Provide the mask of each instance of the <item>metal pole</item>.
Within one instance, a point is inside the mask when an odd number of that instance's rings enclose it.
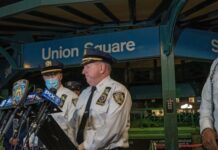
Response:
[[[176,21],[180,12],[186,1],[187,0],[173,0],[169,9],[164,13],[166,13],[162,19],[162,22],[160,26],[160,34],[161,48],[160,46],[161,54],[161,61],[162,83],[162,95],[163,99],[164,117],[165,140],[166,148],[168,150],[178,150],[178,134],[177,123],[176,102],[176,92],[175,71],[174,56],[174,52],[172,47],[173,43],[173,35],[175,27]]]

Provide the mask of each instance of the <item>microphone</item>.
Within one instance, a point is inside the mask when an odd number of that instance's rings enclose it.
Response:
[[[10,116],[11,116],[12,112],[12,108],[14,107],[12,103],[12,99],[10,96],[9,98],[3,101],[2,101],[1,105],[1,109],[4,110],[1,120],[0,137],[1,136],[5,126],[6,126],[7,123]]]
[[[56,89],[52,88],[49,90],[45,89],[42,94],[42,97],[45,98],[45,101],[49,101],[50,102],[56,106],[61,106],[62,104],[62,102],[60,98],[56,95],[55,95],[57,91]]]
[[[19,136],[20,131],[28,116],[31,111],[32,107],[30,105],[24,112],[23,114],[19,120],[19,126],[18,124],[17,128],[14,129],[18,131],[16,135],[15,133],[13,136],[15,139],[18,135]]]
[[[0,141],[1,141],[3,136],[8,130],[11,125],[16,113],[17,113],[19,109],[20,109],[24,102],[26,98],[28,91],[29,81],[25,79],[21,79],[13,83],[12,94],[12,104],[15,105],[15,109],[14,110],[10,116],[9,121],[8,119],[7,123],[4,128],[2,132],[1,131]]]
[[[9,101],[11,101],[11,97],[8,97],[10,98],[1,101],[0,106],[1,113],[0,117],[0,121],[1,127],[6,123],[2,123],[6,120],[8,119],[5,119],[5,113],[9,112],[7,110],[12,106],[9,106],[9,105]],[[12,102],[10,102],[11,104],[10,105],[12,105]]]
[[[11,138],[11,139],[15,139],[19,138],[20,134],[21,131],[24,123],[26,122],[27,118],[29,115],[32,109],[32,106],[29,106],[25,111],[19,120],[19,122],[17,126],[15,126],[17,127],[13,129],[13,134]],[[17,145],[15,145],[14,148],[14,150],[16,149]]]
[[[29,94],[27,97],[27,98],[24,103],[25,106],[28,105],[36,104],[37,102],[37,104],[43,102],[44,101],[41,96],[41,95],[43,91],[41,88],[36,88],[38,89],[34,89],[36,90],[30,93]]]
[[[52,88],[50,88],[49,91],[50,91],[54,94],[56,94],[57,90],[58,89]]]

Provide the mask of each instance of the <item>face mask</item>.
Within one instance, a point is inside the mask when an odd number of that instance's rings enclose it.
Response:
[[[46,79],[45,82],[47,88],[49,89],[53,88],[57,90],[59,86],[59,80],[57,79]]]

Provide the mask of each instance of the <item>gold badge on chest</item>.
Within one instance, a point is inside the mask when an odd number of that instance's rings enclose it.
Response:
[[[106,87],[101,95],[97,101],[96,104],[99,105],[103,106],[105,103],[109,93],[111,89],[111,87]]]

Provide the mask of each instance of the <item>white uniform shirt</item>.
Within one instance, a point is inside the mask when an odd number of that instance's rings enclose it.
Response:
[[[210,73],[203,88],[202,93],[202,97],[200,109],[200,129],[201,133],[205,128],[211,128],[216,130],[217,133],[218,131],[218,92],[218,57],[213,63],[211,66],[210,71]],[[213,101],[212,99],[211,80],[211,76],[214,76],[212,77],[213,89]],[[213,73],[214,71],[214,75]]]
[[[71,127],[69,125],[69,119],[72,118],[73,113],[75,110],[75,106],[78,99],[78,96],[72,91],[66,88],[61,85],[61,86],[57,91],[56,95],[62,99],[64,103],[62,107],[60,108],[62,111],[63,112],[53,113],[52,116],[58,124],[60,126],[70,139],[73,143],[72,131]]]
[[[117,147],[129,147],[128,140],[128,131],[130,127],[130,112],[132,103],[130,94],[126,88],[121,84],[115,81],[109,77],[108,76],[97,85],[93,96],[92,101],[90,108],[89,118],[87,121],[86,127],[84,133],[84,146],[86,150],[110,149]],[[74,130],[74,136],[76,140],[76,138],[80,123],[91,91],[91,87],[89,87],[84,90],[79,97],[78,104],[77,102],[76,110],[72,119],[72,123]]]

